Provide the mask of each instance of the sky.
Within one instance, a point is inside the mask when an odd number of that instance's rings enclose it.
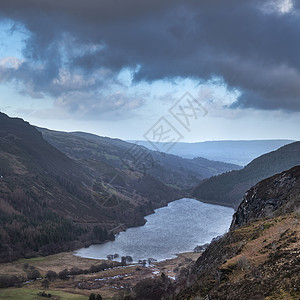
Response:
[[[129,140],[156,139],[158,130],[186,142],[213,140],[262,139],[289,139],[300,140],[300,1],[286,0],[212,0],[208,1],[192,0],[84,0],[0,0],[0,111],[15,117],[20,117],[37,126],[64,131],[82,131]]]

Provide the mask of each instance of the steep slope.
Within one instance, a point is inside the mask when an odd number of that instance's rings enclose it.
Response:
[[[248,191],[237,211],[232,223],[230,232],[212,242],[202,254],[196,262],[187,269],[181,269],[178,277],[174,283],[160,281],[161,296],[156,299],[197,300],[221,300],[226,299],[235,300],[264,299],[268,300],[283,299],[300,299],[300,264],[300,165],[292,169],[276,175],[259,183]],[[146,299],[155,299],[150,297]]]
[[[179,193],[150,176],[130,171],[122,171],[99,161],[95,162],[89,161],[83,165],[71,159],[44,140],[41,133],[28,123],[16,118],[10,118],[4,114],[0,113],[0,257],[0,261],[12,260],[22,256],[30,256],[38,254],[47,254],[80,246],[86,243],[103,241],[113,237],[114,227],[118,231],[129,226],[142,225],[146,214],[151,213],[154,209],[180,197]]]
[[[232,230],[239,228],[257,219],[265,218],[269,218],[294,212],[300,207],[300,165],[289,170],[273,176],[262,181],[250,189],[246,194],[242,202],[239,206],[238,209],[234,215],[231,227]]]
[[[222,204],[231,206],[235,208],[239,205],[245,192],[252,186],[258,182],[277,173],[281,172],[292,167],[300,164],[300,142],[297,142],[284,146],[277,150],[261,156],[253,161],[241,170],[225,173],[207,180],[202,181],[199,185],[195,187],[192,193],[193,196],[204,201]]]
[[[210,161],[202,158],[194,159],[186,159],[172,155],[151,151],[144,147],[125,142],[121,140],[108,138],[86,133],[80,132],[67,133],[38,128],[42,133],[46,140],[58,149],[72,158],[77,160],[88,159],[100,160],[120,169],[133,169],[143,173],[149,174],[165,184],[181,189],[189,190],[202,179],[228,171],[242,168],[233,164],[228,164],[221,162]]]

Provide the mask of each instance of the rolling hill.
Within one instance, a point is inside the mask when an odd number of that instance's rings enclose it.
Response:
[[[0,112],[0,261],[14,260],[20,257],[28,257],[40,254],[44,255],[102,241],[113,238],[113,234],[127,227],[141,225],[145,222],[144,217],[155,209],[181,197],[179,192],[149,175],[131,171],[117,169],[101,161],[86,160],[84,164],[71,159],[44,140],[41,133],[28,123],[19,118],[10,118]]]
[[[251,162],[254,159],[262,155],[275,150],[287,144],[294,142],[293,140],[281,140],[237,140],[211,141],[191,143],[178,142],[167,152],[184,158],[189,158],[202,157],[211,160],[227,162],[244,166]],[[149,148],[151,150],[153,150],[152,145],[147,141],[138,141],[139,144]],[[158,143],[159,149],[164,149],[163,143]]]
[[[73,159],[84,163],[84,160],[99,160],[121,170],[135,170],[142,173],[147,173],[165,184],[176,188],[180,190],[189,190],[201,180],[225,172],[241,168],[240,166],[216,161],[212,161],[202,158],[186,159],[173,155],[148,150],[147,148],[139,145],[129,143],[118,139],[114,139],[81,132],[74,132],[70,133],[54,131],[46,129],[37,128],[42,132],[43,136],[48,142]]]
[[[254,160],[241,170],[228,172],[203,181],[192,190],[192,195],[197,198],[204,201],[230,206],[236,208],[242,200],[244,194],[251,186],[264,179],[278,173],[295,166],[300,165],[300,142],[296,142],[284,146],[277,150],[261,156]]]

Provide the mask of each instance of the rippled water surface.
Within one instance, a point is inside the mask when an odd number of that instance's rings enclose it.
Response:
[[[132,256],[133,260],[137,261],[141,259],[154,258],[158,260],[162,260],[175,257],[177,253],[193,251],[196,246],[210,242],[212,238],[225,233],[229,228],[234,210],[231,208],[215,205],[203,203],[193,199],[184,198],[171,203],[166,207],[157,209],[155,213],[146,217],[147,222],[144,226],[131,228],[117,235],[115,241],[109,242],[99,245],[93,245],[88,248],[83,248],[77,251],[76,255],[89,258],[106,259],[107,255],[117,253],[121,256]]]

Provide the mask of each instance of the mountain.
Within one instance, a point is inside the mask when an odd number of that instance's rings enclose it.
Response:
[[[273,176],[262,181],[253,187],[245,194],[244,198],[233,217],[233,220],[231,226],[231,230],[234,230],[246,225],[258,219],[268,218],[272,218],[296,212],[300,207],[300,166],[297,166],[289,170]]]
[[[191,264],[189,268],[181,268],[175,282],[170,282],[163,277],[159,279],[148,279],[140,283],[136,290],[139,294],[133,299],[142,299],[148,292],[147,299],[154,300],[164,299],[175,300],[236,300],[263,299],[267,300],[286,299],[300,299],[300,285],[299,268],[300,252],[299,243],[300,235],[300,165],[258,183],[247,192],[233,219],[230,231],[223,236],[215,239],[211,242],[195,263]]]
[[[249,190],[234,216],[230,232],[220,239],[212,243],[200,257],[191,271],[198,286],[193,285],[181,293],[188,299],[193,299],[192,295],[196,294],[207,299],[300,299],[299,261],[300,253],[299,249],[300,227],[300,168],[299,166],[260,182]],[[180,295],[175,299],[183,299]]]
[[[178,142],[167,152],[184,158],[189,158],[202,157],[211,160],[226,162],[244,166],[251,162],[254,159],[264,154],[275,150],[287,144],[294,142],[293,140],[240,140],[232,141],[211,141],[191,143]],[[147,141],[138,141],[138,144],[145,146],[151,150],[155,150],[151,143]],[[156,147],[160,149],[165,149],[169,147],[164,147],[165,143],[156,143]]]
[[[261,156],[254,160],[241,170],[228,172],[211,178],[207,180],[202,181],[199,185],[195,187],[192,193],[193,196],[204,201],[231,206],[235,208],[238,206],[242,199],[244,194],[251,186],[264,179],[282,171],[293,167],[300,164],[300,142],[296,142],[282,147],[277,150]]]
[[[152,152],[143,147],[134,145],[120,140],[101,137],[85,133],[65,133],[36,128],[19,118],[11,118],[0,112],[0,262],[38,255],[44,255],[76,248],[114,238],[114,234],[131,226],[143,225],[145,221],[144,216],[172,201],[187,195],[187,191],[201,179],[239,167],[234,165],[200,159],[189,160],[170,155]]]
[[[144,216],[153,212],[153,210],[181,197],[181,193],[149,175],[127,170],[119,170],[99,160],[86,160],[85,164],[81,163],[70,158],[48,143],[37,129],[21,119],[11,118],[4,114],[0,113],[0,261],[14,260],[20,257],[28,257],[40,254],[45,255],[60,251],[64,251],[113,238],[113,233],[117,232],[130,226],[144,225]]]
[[[86,160],[99,160],[121,170],[135,170],[139,172],[148,174],[157,179],[165,184],[181,190],[189,190],[201,180],[224,172],[242,168],[233,164],[229,164],[222,162],[212,161],[202,158],[186,159],[173,155],[148,150],[146,147],[122,141],[122,140],[109,138],[81,132],[74,132],[70,133],[54,131],[46,129],[38,128],[42,133],[44,138],[51,144],[70,157],[82,163]]]

